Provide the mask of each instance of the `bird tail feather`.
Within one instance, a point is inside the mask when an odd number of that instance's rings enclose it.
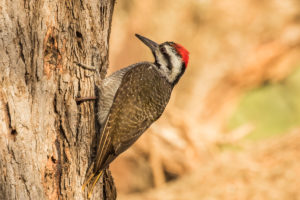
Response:
[[[92,194],[94,188],[96,184],[101,176],[103,172],[104,171],[100,171],[100,173],[95,173],[93,172],[94,164],[89,168],[89,169],[87,173],[87,178],[84,182],[82,186],[82,191],[84,191],[87,185],[88,187],[87,186],[88,194],[88,198],[90,198]]]

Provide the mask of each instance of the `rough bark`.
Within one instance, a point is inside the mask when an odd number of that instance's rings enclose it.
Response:
[[[65,1],[55,0],[41,0],[37,1],[19,0],[12,1],[6,0],[0,0],[0,7],[0,164],[0,199],[87,199],[87,193],[80,190],[93,154],[98,129],[95,118],[95,101],[86,101],[76,104],[75,97],[95,96],[95,82],[105,76],[108,65],[108,53],[110,28],[114,4],[114,0],[69,0]],[[108,170],[104,176],[104,180],[99,181],[94,191],[92,199],[115,199],[115,190],[112,178]],[[87,70],[74,65],[74,61],[90,65],[98,66],[97,70],[101,76],[97,77]]]

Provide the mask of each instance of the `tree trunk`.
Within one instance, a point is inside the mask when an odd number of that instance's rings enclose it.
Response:
[[[114,4],[114,0],[41,0],[37,1],[19,0],[0,0],[0,7],[0,165],[0,199],[87,199],[87,192],[82,192],[81,188],[95,148],[99,128],[95,116],[95,101],[84,101],[79,103],[75,101],[76,97],[95,96],[95,82],[105,77],[108,66],[108,53],[110,29]],[[116,193],[110,172],[106,171],[104,179],[97,183],[91,199],[115,199]],[[89,65],[98,66],[97,71],[100,73],[93,73],[74,64],[74,60]]]

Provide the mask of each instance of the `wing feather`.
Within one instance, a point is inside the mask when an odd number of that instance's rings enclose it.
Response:
[[[116,93],[114,100],[101,133],[101,137],[98,145],[94,171],[98,171],[102,170],[120,154],[133,144],[148,127],[156,120],[160,117],[166,106],[169,100],[172,89],[172,87],[152,65],[141,65],[127,71],[123,77],[122,82]]]

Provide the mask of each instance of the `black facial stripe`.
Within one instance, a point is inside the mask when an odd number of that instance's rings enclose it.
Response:
[[[161,66],[159,62],[158,61],[156,54],[153,53],[153,54],[155,58],[155,63],[154,63],[157,67],[159,70]]]
[[[162,47],[161,50],[162,53],[167,62],[167,67],[171,72],[172,68],[171,57],[170,56],[166,51],[165,47]]]

